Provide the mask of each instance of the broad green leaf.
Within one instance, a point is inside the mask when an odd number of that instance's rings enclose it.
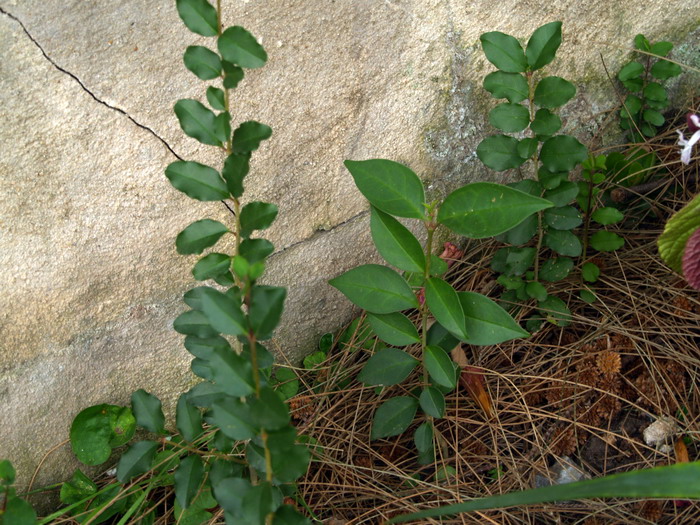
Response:
[[[209,219],[204,219],[191,224],[177,235],[176,242],[176,249],[179,254],[201,254],[203,250],[217,243],[220,237],[229,231],[227,227],[217,221]]]
[[[230,196],[225,183],[217,171],[210,167],[196,162],[186,161],[177,161],[170,164],[165,170],[165,174],[175,188],[194,199],[202,201],[213,201],[226,199]]]
[[[281,366],[275,369],[273,385],[283,396],[287,400],[295,396],[299,392],[300,382],[296,373],[293,369]]]
[[[416,174],[406,166],[393,161],[382,159],[371,159],[363,161],[356,161],[346,160],[344,164],[351,174],[359,190],[372,205],[388,214],[400,217],[421,219],[425,217],[424,204],[425,200],[423,184]]]
[[[649,52],[651,48],[650,42],[648,40],[643,34],[637,34],[634,39],[635,48],[640,50]]]
[[[422,273],[425,269],[425,257],[420,243],[409,230],[393,217],[372,206],[370,224],[372,237],[378,251],[387,262],[402,270]]]
[[[205,288],[201,294],[201,301],[202,311],[212,327],[221,333],[235,336],[247,334],[247,324],[239,303],[227,295],[212,288]]]
[[[195,279],[200,281],[216,277],[229,271],[231,263],[231,257],[226,254],[218,253],[211,253],[199,260],[193,268],[192,272]]]
[[[643,74],[644,70],[644,66],[640,63],[636,61],[631,61],[621,68],[620,72],[618,74],[618,79],[621,81],[628,81],[639,77]]]
[[[552,228],[558,230],[571,230],[582,224],[582,219],[579,211],[574,206],[563,206],[559,207],[550,208],[544,211],[543,216],[545,223]]]
[[[497,237],[498,240],[512,245],[519,245],[524,244],[534,237],[538,230],[538,218],[536,214],[533,214],[528,217],[518,225]]]
[[[657,79],[662,80],[666,80],[673,77],[680,75],[682,72],[682,68],[677,64],[671,62],[667,60],[659,60],[652,66],[651,70],[651,74]]]
[[[522,74],[514,73],[508,73],[501,71],[496,71],[489,74],[484,78],[483,85],[484,89],[491,93],[494,98],[504,98],[513,103],[518,103],[528,98],[529,90],[527,81]]]
[[[581,299],[582,300],[587,303],[590,304],[594,303],[597,299],[597,296],[589,289],[583,289],[579,291],[579,295]]]
[[[221,75],[222,67],[220,57],[214,52],[203,46],[188,46],[183,57],[185,66],[199,78],[203,80],[208,80],[216,78]]]
[[[165,419],[163,414],[161,401],[156,397],[142,389],[139,389],[132,394],[131,398],[132,410],[136,419],[137,424],[151,432],[159,434],[164,432]]]
[[[554,172],[571,171],[578,164],[586,160],[588,156],[588,151],[585,146],[573,137],[566,135],[559,135],[547,139],[542,146],[540,153],[540,160],[547,169]]]
[[[404,315],[398,312],[386,314],[368,314],[367,319],[375,334],[381,339],[387,343],[396,346],[404,346],[420,342],[420,338],[417,330],[413,323]]]
[[[6,498],[8,498],[4,504],[4,509],[0,516],[3,525],[35,525],[37,522],[36,512],[29,502],[23,499],[15,496],[11,496],[7,495]]]
[[[375,412],[373,419],[370,440],[395,436],[405,431],[412,422],[418,407],[418,403],[415,398],[407,396],[401,396],[392,398],[382,404]]]
[[[590,237],[590,246],[596,250],[606,252],[614,251],[622,247],[625,243],[624,239],[615,233],[606,231],[598,231]]]
[[[235,89],[237,86],[243,79],[245,75],[244,70],[240,67],[229,62],[225,60],[222,60],[222,65],[224,73],[224,77],[223,84],[224,88],[229,89]]]
[[[547,297],[547,291],[545,287],[541,283],[534,281],[527,283],[526,292],[530,298],[535,299],[539,301],[544,301]]]
[[[272,337],[273,333],[279,322],[283,310],[287,292],[286,288],[262,285],[257,285],[252,288],[249,310],[249,314],[251,327],[256,336],[259,341],[263,341]]]
[[[3,459],[5,460],[0,460],[0,484],[7,485],[13,485],[15,481],[16,476],[16,472],[12,464],[9,460]]]
[[[539,276],[541,279],[549,282],[555,282],[563,279],[567,277],[573,268],[574,265],[573,260],[567,257],[562,257],[558,258],[550,259],[544,263],[540,269]]]
[[[222,170],[222,176],[226,184],[227,190],[234,198],[240,198],[243,193],[243,180],[249,171],[249,166],[250,154],[239,154],[233,153],[227,157]]]
[[[700,226],[700,195],[697,195],[686,205],[669,219],[664,227],[664,231],[657,241],[660,256],[669,267],[678,273],[682,273],[682,261],[686,246],[689,239]]]
[[[116,478],[123,483],[138,475],[145,473],[151,468],[152,462],[158,447],[158,443],[151,441],[140,441],[131,446],[122,456],[117,466]]]
[[[517,322],[502,308],[492,300],[480,294],[472,292],[458,292],[458,296],[464,312],[466,329],[469,336],[464,342],[475,345],[494,345],[517,338],[529,337],[529,333],[521,328]]]
[[[179,333],[189,336],[195,336],[199,338],[208,338],[217,336],[219,332],[212,327],[207,317],[201,311],[191,310],[183,313],[176,318],[173,323],[173,328]]]
[[[174,109],[184,133],[204,144],[216,146],[221,146],[222,142],[217,133],[216,115],[197,100],[189,99],[184,99],[178,101],[175,105]]]
[[[200,410],[188,401],[186,394],[182,394],[178,401],[176,411],[176,425],[179,432],[186,441],[193,441],[203,432],[202,423],[202,418]]]
[[[224,400],[227,396],[220,387],[212,383],[206,381],[197,384],[186,393],[187,400],[196,407],[205,408],[209,408],[214,403]]]
[[[358,376],[358,380],[367,385],[379,385],[388,386],[398,384],[405,380],[415,367],[419,361],[402,350],[395,348],[384,348],[372,356],[367,362]]]
[[[422,410],[431,417],[437,418],[441,418],[444,416],[445,402],[445,395],[435,387],[429,386],[423,389],[419,398],[419,403]]]
[[[548,321],[558,326],[565,327],[569,325],[571,321],[571,313],[570,311],[562,299],[550,295],[547,299],[538,303],[538,310],[546,317]]]
[[[649,82],[644,88],[643,93],[646,99],[653,101],[665,102],[667,100],[668,96],[665,88],[658,83],[654,82]]]
[[[562,127],[562,122],[559,116],[546,109],[539,109],[535,114],[535,118],[530,125],[530,129],[539,136],[550,136],[557,132]]]
[[[277,217],[278,209],[276,205],[269,203],[254,201],[245,205],[241,211],[239,217],[241,227],[240,234],[243,238],[247,238],[256,230],[263,230],[269,227]]]
[[[416,430],[414,434],[414,443],[419,452],[424,452],[433,449],[433,428],[431,423],[426,421],[419,426]]]
[[[457,346],[461,342],[447,331],[439,322],[435,322],[428,330],[427,337],[427,345],[438,346],[449,352]]]
[[[562,181],[556,188],[545,191],[544,198],[552,202],[557,207],[562,207],[566,206],[574,200],[578,194],[579,190],[579,186],[573,182],[567,181]]]
[[[478,157],[484,165],[497,171],[503,171],[508,169],[517,168],[525,162],[518,152],[518,146],[519,142],[516,138],[504,135],[494,135],[486,138],[477,146],[476,152]]]
[[[221,480],[212,486],[214,495],[219,505],[226,511],[230,513],[237,514],[241,511],[244,499],[252,488],[250,481],[242,478],[229,477]]]
[[[242,523],[258,524],[262,524],[266,523],[267,516],[278,508],[282,501],[282,497],[279,493],[279,489],[275,488],[268,482],[259,482],[247,492],[242,504],[241,515]]]
[[[607,225],[614,224],[621,221],[624,217],[624,214],[615,208],[609,207],[604,207],[596,210],[591,216],[592,220],[602,225]]]
[[[519,156],[524,159],[528,159],[534,155],[537,150],[539,142],[538,142],[537,138],[525,138],[519,141],[517,149]]]
[[[267,55],[264,49],[252,34],[242,27],[238,26],[234,26],[226,29],[218,38],[218,48],[221,55],[226,61],[248,69],[260,68],[267,62]]]
[[[70,505],[78,502],[97,493],[98,488],[96,484],[81,471],[77,468],[73,474],[72,478],[61,485],[60,496],[60,501],[65,505]]]
[[[452,361],[446,352],[442,348],[434,346],[426,346],[424,353],[424,364],[434,382],[441,386],[452,389],[456,386],[456,373],[454,365]]]
[[[581,273],[584,280],[591,283],[595,283],[598,279],[601,272],[600,268],[596,264],[589,262],[585,262],[582,267]]]
[[[204,466],[199,455],[193,454],[184,458],[174,473],[174,487],[176,499],[182,508],[188,508],[193,499],[198,493],[200,487],[204,477]]]
[[[544,25],[535,30],[529,40],[526,49],[526,56],[529,69],[533,71],[539,69],[552,62],[561,43],[561,28],[562,22],[556,21]]]
[[[451,333],[461,340],[465,340],[468,336],[465,328],[464,317],[464,313],[457,294],[453,287],[445,281],[436,277],[427,280],[425,284],[425,297],[426,303],[430,311],[438,322]]]
[[[672,50],[674,46],[671,42],[664,41],[660,41],[652,45],[649,51],[653,54],[663,57],[667,55]]]
[[[274,252],[274,245],[265,239],[244,239],[239,248],[239,254],[244,257],[250,264],[254,264],[265,259],[267,257]]]
[[[445,200],[439,210],[438,221],[457,233],[476,239],[494,236],[505,232],[516,226],[535,212],[551,207],[552,203],[548,201],[509,187],[492,183],[480,182],[466,185],[450,194]]]
[[[218,32],[217,11],[207,0],[177,0],[176,2],[178,13],[189,30],[203,36],[216,36]]]
[[[418,307],[418,301],[406,280],[393,270],[387,267],[373,264],[368,264],[357,267],[329,281],[329,283],[343,293],[352,303],[369,312],[377,314],[385,314]]]
[[[220,89],[213,86],[207,87],[206,94],[207,100],[211,107],[216,110],[223,111],[225,110],[225,98],[224,91]]]
[[[655,126],[660,126],[664,124],[665,118],[661,112],[651,109],[645,109],[642,116],[645,121]]]
[[[525,505],[593,498],[633,498],[637,500],[648,499],[700,499],[700,487],[697,482],[700,472],[700,462],[692,462],[616,474],[572,483],[558,484],[530,490],[513,492],[430,509],[412,514],[401,515],[390,519],[387,523],[400,523],[410,521],[427,522],[426,518],[449,516],[464,512],[480,510],[513,507],[521,507]]]
[[[283,483],[295,481],[307,471],[308,466],[310,459],[310,454],[307,446],[295,444],[296,438],[296,430],[292,427],[288,426],[283,429],[278,431],[272,431],[268,433],[268,446],[271,452],[272,458],[272,469],[275,479]]]
[[[272,525],[311,525],[311,521],[302,515],[291,505],[281,505],[275,512],[275,516],[272,522]]]
[[[558,254],[561,255],[573,257],[578,257],[582,251],[582,246],[577,236],[566,230],[557,230],[551,229],[545,233],[544,240],[544,244]]]
[[[534,103],[538,106],[544,108],[554,108],[559,107],[567,103],[576,94],[576,89],[574,85],[562,78],[554,76],[550,76],[542,79],[538,84],[535,90],[534,99]]]
[[[522,48],[518,40],[511,36],[500,32],[489,32],[481,35],[480,40],[487,59],[500,70],[509,73],[520,73],[526,71],[527,67],[527,60]]]
[[[250,412],[251,414],[251,422],[258,427],[268,430],[277,430],[287,426],[290,420],[290,415],[288,407],[279,393],[268,386],[260,388],[259,397],[254,397],[251,402]]]
[[[72,449],[78,460],[87,465],[97,465],[105,462],[109,457],[113,448],[124,445],[133,437],[136,427],[136,420],[129,408],[106,404],[102,404],[89,407],[81,411],[73,420],[70,430],[70,440]]]
[[[207,420],[213,425],[217,426],[225,436],[238,441],[246,440],[254,438],[260,430],[253,425],[249,404],[242,402],[237,398],[227,398],[215,403],[211,406],[211,412]]]
[[[230,351],[216,348],[213,353],[210,361],[216,385],[225,393],[231,396],[241,397],[251,395],[254,391],[254,386],[251,362],[240,355]]]
[[[510,132],[519,132],[524,130],[530,124],[529,110],[524,106],[517,103],[502,103],[492,109],[489,113],[489,122],[495,127],[503,131]]]
[[[255,121],[247,121],[240,124],[233,134],[232,145],[232,152],[235,154],[247,154],[258,149],[262,141],[271,137],[272,133],[272,129],[268,126]]]
[[[536,249],[532,247],[520,248],[508,247],[499,249],[494,255],[491,262],[491,268],[497,272],[512,276],[516,276],[523,275],[533,264],[536,253]]]

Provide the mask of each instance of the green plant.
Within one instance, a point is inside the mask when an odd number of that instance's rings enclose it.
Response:
[[[0,460],[0,525],[26,525],[36,523],[36,513],[30,504],[25,500],[17,496],[14,486],[16,474],[13,466],[9,460]]]
[[[116,483],[100,496],[95,485],[78,470],[61,493],[64,504],[87,500],[72,511],[76,514],[88,513],[96,524],[118,513],[123,521],[134,515],[143,516],[153,513],[152,495],[158,486],[174,486],[177,519],[198,524],[213,517],[207,509],[220,505],[228,523],[271,524],[302,524],[309,521],[282,500],[295,492],[294,481],[306,471],[310,456],[291,423],[285,399],[298,387],[288,369],[278,369],[272,378],[273,355],[260,343],[271,338],[282,314],[286,292],[285,288],[258,284],[273,244],[252,234],[270,227],[277,214],[277,206],[263,202],[241,202],[251,154],[272,134],[269,126],[250,120],[231,130],[230,93],[244,78],[244,70],[263,67],[268,55],[251,33],[239,26],[222,28],[220,0],[215,7],[205,0],[177,0],[177,9],[185,25],[195,34],[214,38],[218,52],[203,46],[189,46],[184,53],[184,65],[201,80],[221,80],[221,86],[208,86],[205,95],[211,109],[195,99],[178,100],[174,109],[184,133],[204,144],[215,146],[226,155],[221,170],[196,162],[178,160],[164,170],[173,187],[198,201],[230,200],[231,222],[229,226],[207,218],[192,223],[177,236],[176,247],[180,254],[201,254],[225,235],[233,235],[234,254],[211,252],[199,259],[191,270],[197,281],[214,281],[226,290],[203,285],[193,288],[183,296],[190,309],[175,319],[174,328],[185,336],[185,348],[194,355],[191,370],[204,380],[179,398],[176,411],[176,429],[167,428],[160,400],[141,389],[132,395],[131,408],[108,405],[93,406],[79,413],[71,428],[71,443],[78,459],[91,466],[108,460],[114,448],[131,442],[136,426],[145,429],[157,438],[133,443],[117,462]]]

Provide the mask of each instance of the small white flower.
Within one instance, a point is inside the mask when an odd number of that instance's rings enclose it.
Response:
[[[686,140],[682,132],[677,130],[679,136],[678,145],[682,146],[681,155],[681,161],[686,165],[690,163],[690,160],[693,146],[700,141],[700,116],[693,114],[687,114],[687,123],[690,130],[694,132],[690,139]]]

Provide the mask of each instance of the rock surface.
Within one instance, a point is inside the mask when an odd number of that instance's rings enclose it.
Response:
[[[178,157],[212,162],[217,154],[181,133],[171,107],[180,98],[203,98],[203,83],[185,69],[180,58],[186,45],[201,43],[179,21],[173,0],[130,0],[115,2],[0,0],[0,265],[0,422],[0,458],[11,458],[25,484],[44,453],[67,438],[71,418],[84,407],[101,402],[126,403],[131,392],[141,387],[163,398],[168,406],[193,381],[180,337],[170,329],[174,318],[184,309],[179,297],[193,284],[189,271],[194,261],[175,254],[173,239],[191,221],[206,217],[227,220],[227,210],[219,203],[195,203],[170,187],[162,169]],[[525,38],[543,22],[559,19],[564,22],[564,42],[551,71],[576,82],[580,94],[567,111],[569,131],[585,139],[603,110],[615,105],[597,54],[602,51],[612,72],[624,61],[635,33],[679,42],[698,26],[700,6],[691,0],[636,2],[489,2],[482,0],[285,1],[225,0],[225,25],[242,24],[261,40],[271,57],[267,67],[251,73],[234,93],[234,123],[253,118],[272,126],[274,135],[255,156],[246,197],[274,202],[280,206],[280,217],[267,236],[278,247],[269,267],[268,282],[290,287],[286,316],[275,343],[292,361],[311,349],[322,333],[336,328],[351,315],[351,306],[326,284],[327,279],[376,256],[369,237],[365,202],[342,165],[343,159],[388,158],[406,163],[423,176],[435,196],[475,178],[502,178],[481,168],[473,151],[486,132],[488,101],[479,85],[492,67],[484,59],[477,41],[481,32],[499,30]],[[48,457],[35,483],[39,485],[68,475],[74,465],[65,447]]]

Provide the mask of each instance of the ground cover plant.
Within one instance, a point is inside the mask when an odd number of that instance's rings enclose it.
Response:
[[[646,141],[611,152],[589,152],[575,137],[556,134],[563,123],[552,110],[571,98],[573,85],[561,78],[541,75],[561,44],[561,23],[552,21],[534,32],[524,49],[516,38],[494,31],[481,36],[485,55],[499,70],[487,76],[483,86],[497,98],[507,98],[490,113],[489,122],[507,133],[530,133],[526,136],[495,135],[484,140],[476,152],[485,164],[498,170],[530,163],[532,178],[510,186],[479,182],[459,188],[443,199],[428,200],[420,179],[407,167],[384,158],[345,163],[371,208],[371,232],[378,252],[390,266],[364,264],[330,281],[365,313],[338,334],[326,334],[300,368],[273,366],[272,355],[260,342],[270,340],[281,316],[286,290],[258,283],[273,245],[252,233],[268,228],[278,213],[274,204],[243,201],[250,156],[272,132],[254,120],[230,127],[230,93],[244,78],[244,71],[264,66],[267,55],[255,38],[240,26],[222,28],[220,2],[214,7],[205,0],[177,0],[179,15],[192,32],[216,39],[216,49],[190,45],[184,55],[185,66],[200,79],[221,81],[205,90],[209,108],[195,100],[179,100],[174,109],[184,133],[225,153],[222,169],[180,160],[166,168],[172,186],[197,200],[230,202],[231,225],[204,218],[187,227],[175,241],[180,254],[201,254],[227,235],[233,235],[234,253],[208,252],[193,266],[194,279],[217,283],[193,288],[183,297],[189,309],[174,322],[193,358],[192,371],[204,380],[178,400],[175,427],[167,425],[158,399],[141,389],[133,394],[130,407],[100,404],[81,411],[70,429],[75,456],[88,465],[102,464],[121,446],[116,471],[94,481],[79,470],[59,488],[63,509],[40,519],[39,523],[239,523],[266,524],[419,522],[566,523],[690,523],[698,521],[698,463],[698,400],[696,388],[700,303],[655,254],[663,218],[690,202],[671,225],[674,263],[691,259],[695,208],[688,170],[679,159],[674,130],[685,118],[669,115],[673,126],[666,131],[633,135]],[[22,525],[38,521],[30,505],[13,490],[14,472],[9,461],[0,461],[1,524]],[[629,64],[618,77],[631,92],[642,81],[643,109],[620,114],[633,126],[655,125],[660,95],[647,77],[631,75]],[[671,48],[637,37],[636,48],[652,55],[644,71],[659,80],[674,71],[663,58]],[[462,248],[449,243],[438,257],[433,241],[440,226],[467,238]],[[407,218],[425,230],[424,246],[405,224]],[[570,499],[629,497],[629,500],[575,502]],[[563,266],[568,270],[548,280],[546,268]],[[134,441],[137,426],[151,438]],[[580,163],[581,181],[569,180]],[[640,184],[655,191],[650,198],[640,191]]]

